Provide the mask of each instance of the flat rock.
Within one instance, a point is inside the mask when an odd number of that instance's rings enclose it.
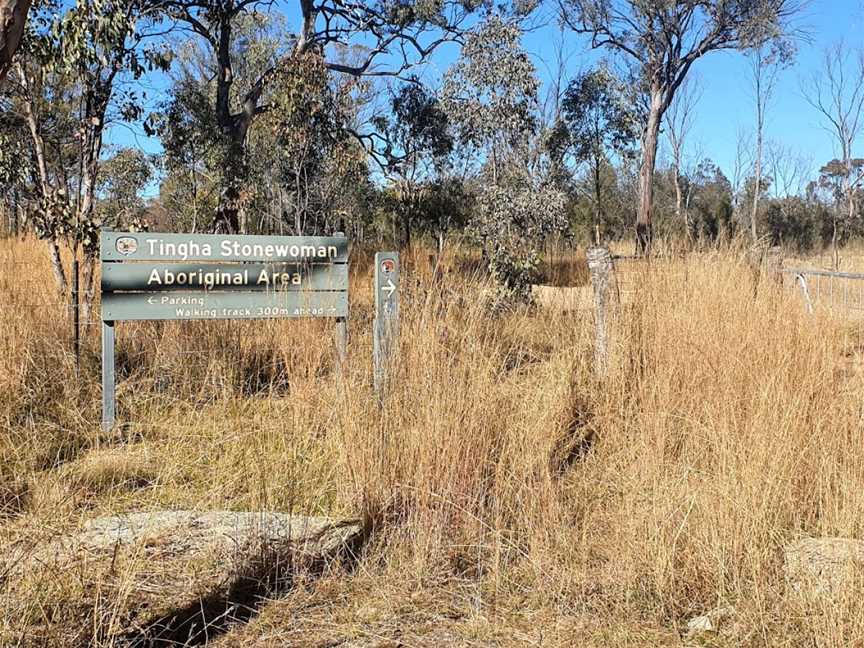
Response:
[[[252,545],[277,545],[290,544],[292,548],[314,555],[328,552],[347,542],[353,534],[359,533],[359,526],[357,522],[338,523],[329,518],[298,516],[271,512],[191,511],[160,511],[136,513],[99,518],[86,522],[81,533],[72,539],[72,543],[91,551],[113,549],[117,545],[133,545],[139,542],[145,546],[160,546],[184,553],[206,547],[208,551],[238,557],[240,548],[248,549]]]
[[[14,565],[6,565],[7,587],[5,605],[28,610],[37,599],[42,608],[50,609],[42,637],[28,636],[27,640],[63,641],[62,645],[94,641],[88,634],[95,615],[111,619],[109,635],[128,645],[149,645],[157,636],[161,642],[190,642],[196,633],[215,634],[234,620],[250,616],[262,597],[289,586],[300,567],[308,573],[342,552],[350,552],[363,535],[358,521],[341,522],[321,517],[309,517],[267,512],[195,511],[158,511],[97,518],[86,522],[81,531],[23,552],[18,548]],[[0,645],[20,637],[0,636]]]
[[[824,538],[805,538],[788,545],[784,551],[784,570],[787,584],[793,592],[804,594],[835,596],[840,593],[850,580],[864,571],[864,541],[845,538],[828,537]]]

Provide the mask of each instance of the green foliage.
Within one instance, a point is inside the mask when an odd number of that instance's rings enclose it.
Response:
[[[655,177],[655,225],[658,234],[668,240],[688,241],[698,241],[704,244],[711,244],[734,235],[741,227],[741,223],[735,219],[733,187],[720,168],[709,159],[703,159],[690,176],[681,178],[684,207],[688,210],[690,231],[686,230],[685,221],[675,212],[674,186],[675,170],[671,167],[659,170]]]
[[[697,168],[694,182],[699,186],[692,200],[693,211],[692,222],[695,237],[707,240],[714,241],[724,236],[730,236],[738,229],[733,219],[732,192],[731,184],[719,167],[709,160],[703,160]]]
[[[380,148],[376,158],[389,183],[384,194],[393,223],[394,239],[397,219],[403,225],[406,243],[410,242],[412,228],[417,224],[425,231],[435,231],[443,235],[454,221],[440,213],[442,187],[461,188],[461,183],[447,181],[451,170],[450,157],[454,144],[449,119],[436,96],[416,81],[402,86],[390,97],[391,116],[377,115],[372,120],[384,145]]]
[[[585,172],[575,177],[568,185],[571,197],[568,208],[569,213],[568,220],[572,233],[579,241],[594,242],[596,233],[595,226],[599,224],[601,228],[601,237],[605,240],[618,240],[628,237],[631,231],[634,218],[634,203],[627,185],[627,166],[616,166],[606,159],[600,159],[598,168],[594,169],[586,167]],[[598,224],[598,205],[602,212]],[[628,161],[631,166],[634,162]]]
[[[468,224],[473,206],[473,197],[468,191],[461,179],[453,177],[437,179],[426,184],[423,191],[421,205],[418,211],[417,223],[422,231],[442,236],[454,230],[462,229]]]
[[[800,8],[799,0],[692,0],[670,1],[640,0],[560,0],[561,16],[564,23],[578,33],[590,35],[593,47],[606,47],[622,57],[628,64],[636,86],[641,87],[646,107],[642,141],[642,177],[650,183],[656,167],[657,140],[664,117],[696,61],[710,52],[728,49],[751,49],[782,40],[789,30],[789,20]],[[637,224],[637,252],[650,254],[652,231],[653,195],[650,186],[640,192]]]
[[[607,223],[610,203],[614,199],[609,195],[615,181],[615,173],[609,168],[611,159],[630,160],[634,158],[640,129],[639,120],[625,86],[612,72],[607,65],[603,64],[594,69],[579,75],[568,84],[562,102],[562,117],[555,127],[549,142],[551,155],[563,164],[568,160],[585,168],[585,177],[575,186],[582,196],[590,196],[593,203],[591,222],[594,227],[603,226],[605,236],[615,229],[615,223]]]
[[[461,57],[445,74],[441,92],[443,108],[454,125],[457,138],[462,145],[476,148],[481,155],[495,154],[497,149],[515,142],[532,132],[536,128],[535,114],[539,84],[534,66],[521,44],[521,31],[518,25],[506,22],[497,16],[492,16],[466,38]]]
[[[206,87],[187,77],[176,82],[171,90],[172,94],[168,102],[163,106],[164,110],[161,114],[150,116],[155,127],[153,132],[159,134],[164,148],[166,166],[170,171],[175,167],[184,167],[193,164],[204,155],[213,155],[212,149],[218,148],[218,127],[209,105]]]
[[[640,125],[625,85],[614,74],[607,65],[603,64],[592,70],[581,74],[571,81],[565,91],[562,103],[563,123],[566,138],[563,143],[577,161],[601,160],[613,155],[635,155],[634,147],[639,137]]]
[[[100,214],[99,221],[116,229],[124,229],[134,225],[138,227],[142,226],[145,207],[142,193],[154,176],[154,167],[152,161],[143,153],[137,149],[125,148],[120,150],[101,164],[99,179],[99,193],[101,199],[98,208]]]
[[[32,160],[28,173],[28,191],[35,205],[30,218],[39,237],[55,241],[66,239],[73,247],[82,246],[87,254],[94,255],[102,218],[115,218],[119,208],[98,204],[97,188],[105,126],[112,119],[132,121],[141,117],[143,96],[131,83],[138,80],[147,71],[167,69],[170,60],[164,49],[144,46],[147,28],[159,20],[159,5],[143,0],[120,3],[109,0],[93,0],[67,5],[49,0],[35,4],[23,45],[21,65],[15,76],[20,88],[11,108],[28,127],[25,159]],[[129,192],[115,203],[125,202],[127,210],[133,203]]]
[[[174,83],[169,100],[155,120],[165,151],[166,174],[160,192],[163,203],[175,214],[176,226],[209,227],[228,186],[236,186],[239,205],[247,216],[246,231],[311,233],[343,227],[345,221],[359,215],[359,206],[369,188],[366,155],[347,130],[356,112],[355,92],[360,84],[352,79],[337,81],[318,52],[311,52],[282,57],[270,30],[251,15],[237,21],[232,59],[236,62],[238,96],[248,91],[262,74],[267,74],[266,105],[241,143],[221,127],[211,99],[216,85],[197,71],[205,68],[210,55],[206,48],[192,48],[183,55],[183,73]]]
[[[532,174],[525,164],[529,138],[537,130],[536,113],[539,84],[534,67],[520,42],[522,33],[518,25],[493,14],[467,38],[461,57],[445,75],[442,90],[442,106],[454,128],[457,141],[467,151],[473,151],[476,159],[487,168],[476,194],[475,208],[470,227],[475,237],[484,247],[489,263],[489,269],[499,288],[499,304],[530,301],[530,287],[538,262],[536,246],[549,233],[562,229],[565,223],[564,195],[537,174]]]
[[[489,270],[498,287],[498,304],[502,306],[514,303],[525,303],[531,301],[531,283],[535,280],[539,259],[537,252],[538,244],[553,233],[563,230],[566,225],[564,194],[553,187],[538,184],[529,177],[513,175],[502,185],[484,185],[477,193],[475,212],[471,225],[475,238],[483,243],[489,258]]]
[[[679,0],[674,2],[645,0],[563,0],[561,4],[568,24],[595,37],[595,43],[608,45],[647,63],[651,73],[668,58],[677,54],[676,68],[691,58],[696,58],[712,50],[731,48],[749,49],[773,41],[782,40],[787,32],[787,19],[798,10],[799,3],[787,0]],[[779,49],[788,54],[787,39]],[[667,76],[668,82],[672,82],[675,76]]]
[[[167,70],[171,60],[170,51],[150,48],[140,49],[142,35],[138,23],[158,18],[158,4],[143,0],[134,0],[120,3],[113,0],[89,0],[77,3],[53,23],[51,30],[52,40],[55,44],[57,68],[68,72],[91,76],[108,74],[122,70],[128,72],[133,79],[139,79],[146,71]]]
[[[418,158],[427,156],[434,161],[440,161],[452,152],[454,141],[450,129],[450,122],[437,97],[422,86],[412,83],[402,87],[392,99],[391,105],[394,118],[391,129],[395,136],[396,143],[405,161],[415,164]]]
[[[365,152],[348,130],[357,110],[355,92],[363,89],[364,83],[350,78],[338,79],[327,69],[326,62],[318,53],[311,52],[292,56],[280,66],[271,83],[270,109],[264,117],[266,130],[259,135],[274,142],[276,179],[286,195],[290,205],[283,213],[284,221],[299,234],[344,228],[368,188],[368,169]]]
[[[152,115],[151,120],[153,131],[159,134],[164,151],[162,166],[165,173],[160,191],[161,201],[172,213],[173,226],[197,231],[203,224],[211,219],[216,207],[217,186],[226,157],[226,147],[210,106],[207,87],[187,75],[176,81],[171,90],[171,97],[163,104],[162,112]]]
[[[846,196],[846,185],[857,191],[864,175],[864,159],[858,158],[850,158],[848,165],[839,159],[833,159],[820,168],[818,184],[820,188],[828,192],[831,198],[838,203],[843,201]]]
[[[773,245],[782,245],[799,253],[808,253],[831,242],[831,218],[826,207],[817,202],[798,197],[791,197],[768,201],[765,218],[771,240]]]
[[[8,112],[0,113],[0,186],[4,187],[7,199],[12,191],[27,191],[27,182],[33,171],[32,161],[29,155],[28,145],[28,137],[25,124],[10,111]]]

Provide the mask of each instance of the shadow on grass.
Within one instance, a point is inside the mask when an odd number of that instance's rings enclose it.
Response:
[[[335,559],[349,574],[356,564],[370,534],[368,524],[357,537],[330,554],[300,564],[291,550],[266,549],[242,569],[228,587],[202,597],[183,608],[172,611],[121,637],[115,644],[127,648],[169,648],[203,646],[238,626],[249,622],[256,616],[267,600],[287,593],[294,587],[296,575],[301,568],[304,577],[318,578]]]

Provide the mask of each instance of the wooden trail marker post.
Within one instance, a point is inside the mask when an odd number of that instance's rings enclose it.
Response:
[[[341,361],[345,355],[348,311],[348,241],[343,234],[326,237],[306,237],[140,233],[113,232],[104,230],[101,237],[100,254],[102,265],[102,363],[103,429],[110,430],[115,423],[115,322],[129,320],[265,319],[313,317],[335,318],[337,323],[337,350]]]
[[[373,372],[374,388],[380,402],[383,402],[387,386],[387,375],[391,354],[398,344],[399,326],[399,256],[397,252],[380,252],[375,255],[374,283],[375,291],[375,317],[373,325]]]

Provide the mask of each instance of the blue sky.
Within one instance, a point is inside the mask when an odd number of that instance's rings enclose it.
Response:
[[[809,42],[800,41],[798,54],[792,65],[779,73],[773,99],[768,110],[766,124],[766,138],[780,143],[811,162],[812,175],[816,174],[822,165],[836,155],[830,136],[822,127],[818,113],[804,100],[800,81],[819,70],[825,48],[842,41],[849,47],[864,48],[864,0],[811,0],[795,25],[807,31]],[[755,121],[753,94],[750,87],[748,62],[741,53],[733,51],[710,52],[694,65],[693,72],[699,79],[702,95],[696,109],[691,144],[716,163],[730,176],[735,163],[737,142],[741,131],[752,131]],[[534,57],[541,75],[548,77],[547,67],[541,62],[552,60],[557,29],[554,25],[527,35],[524,46]],[[575,72],[590,65],[599,55],[572,35],[565,42],[572,57],[570,67]],[[864,157],[864,140],[861,140],[859,156]]]
[[[813,176],[835,153],[830,136],[822,129],[818,115],[802,96],[801,80],[819,69],[824,48],[843,40],[849,47],[864,48],[864,0],[811,0],[797,24],[809,32],[810,42],[802,42],[793,65],[781,72],[767,118],[766,135],[769,140],[777,141],[809,161]],[[700,59],[693,68],[700,81],[702,96],[696,110],[694,128],[690,139],[693,153],[697,150],[714,161],[730,176],[735,163],[737,143],[740,131],[753,131],[754,109],[746,59],[738,52],[713,52]],[[548,62],[554,59],[555,42],[561,36],[553,19],[525,35],[524,45],[534,59],[541,79],[547,83],[550,74]],[[603,53],[591,50],[578,36],[566,35],[564,42],[569,61],[568,74],[572,76],[592,65]],[[159,140],[145,137],[140,129],[117,125],[109,132],[108,143],[119,146],[138,146],[150,153],[159,153]],[[439,76],[453,60],[456,53],[452,47],[437,54],[425,72],[429,79]],[[151,100],[158,99],[166,84],[164,78],[149,79],[151,86]],[[864,157],[864,149],[857,154]]]
[[[780,72],[774,96],[767,115],[766,136],[781,142],[812,161],[815,174],[821,165],[836,154],[830,136],[822,127],[819,115],[804,99],[801,88],[801,80],[819,70],[824,49],[840,41],[851,47],[864,47],[864,9],[860,0],[814,0],[801,18],[800,24],[808,29],[812,43],[802,43],[795,61],[791,67]],[[696,112],[694,139],[701,142],[706,153],[727,172],[735,162],[737,134],[741,128],[752,130],[755,118],[752,92],[749,86],[748,68],[745,56],[735,52],[717,52],[706,56],[693,67],[705,90]]]

